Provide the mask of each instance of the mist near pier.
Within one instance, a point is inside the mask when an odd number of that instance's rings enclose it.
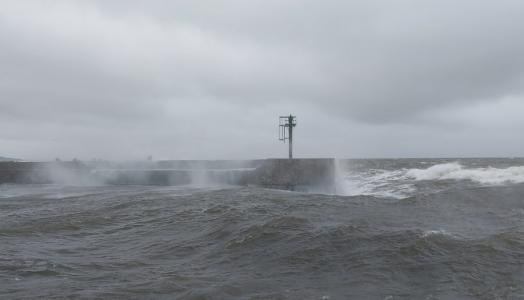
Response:
[[[147,186],[184,186],[198,188],[221,187],[247,185],[249,176],[261,165],[263,161],[242,161],[238,160],[222,161],[161,161],[157,162],[145,161],[111,162],[107,161],[75,161],[67,162],[62,161],[39,163],[26,163],[31,166],[24,166],[24,162],[12,164],[19,174],[15,179],[7,182],[23,184],[50,184],[62,186],[93,186],[91,187],[114,185],[128,186],[132,185]]]

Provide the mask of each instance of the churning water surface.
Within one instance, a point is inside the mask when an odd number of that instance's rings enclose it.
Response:
[[[417,160],[359,160],[339,161],[338,195],[307,194],[250,187],[224,186],[191,187],[115,186],[0,185],[0,298],[7,299],[366,299],[522,299],[524,293],[524,160],[517,159]]]

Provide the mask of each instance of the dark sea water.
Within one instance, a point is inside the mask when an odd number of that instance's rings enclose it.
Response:
[[[0,185],[0,299],[388,299],[524,299],[524,159],[418,160],[353,160],[340,162],[337,195],[311,194],[246,187],[205,185],[176,187],[122,186]]]

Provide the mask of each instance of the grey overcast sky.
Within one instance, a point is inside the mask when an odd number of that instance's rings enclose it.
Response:
[[[37,1],[3,0],[0,4],[0,155],[31,160],[104,158],[122,160],[143,159],[150,155],[157,159],[242,159],[287,156],[287,146],[277,141],[279,115],[293,113],[299,117],[295,137],[295,154],[302,157],[428,157],[487,156],[524,156],[524,0],[387,0],[335,1],[329,0],[149,1],[79,1],[69,0]]]

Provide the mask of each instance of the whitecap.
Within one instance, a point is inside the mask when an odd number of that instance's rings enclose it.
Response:
[[[431,236],[435,236],[439,235],[448,236],[452,237],[453,235],[446,231],[441,229],[437,230],[426,230],[422,232],[421,236],[424,238],[430,237]]]
[[[342,174],[337,176],[337,193],[342,195],[353,196],[362,195],[400,199],[408,197],[415,192],[415,188],[412,183],[406,182],[405,172],[402,170],[392,170],[394,171],[375,169],[371,169],[364,172],[352,172],[348,171]]]
[[[438,164],[426,169],[409,169],[405,175],[416,180],[469,180],[483,184],[496,185],[507,183],[524,183],[524,166],[514,166],[506,168],[495,168],[491,167],[483,168],[466,168],[457,162],[450,163]]]

